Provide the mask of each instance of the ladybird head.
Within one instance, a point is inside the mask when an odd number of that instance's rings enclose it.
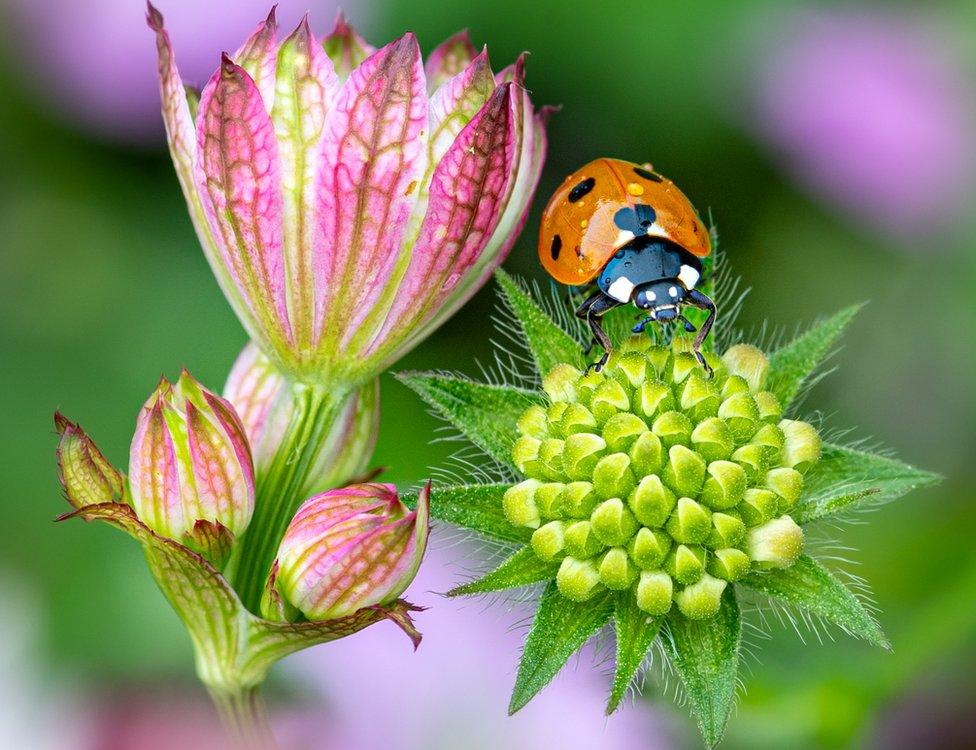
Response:
[[[664,280],[637,286],[633,295],[633,302],[638,309],[652,310],[656,319],[663,322],[674,320],[678,314],[678,307],[684,300],[686,291],[683,286],[673,280]]]

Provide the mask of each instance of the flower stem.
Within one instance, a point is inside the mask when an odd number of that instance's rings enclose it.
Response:
[[[293,386],[295,405],[292,419],[282,439],[280,447],[267,471],[257,478],[255,511],[247,531],[241,541],[233,568],[232,581],[244,605],[252,612],[258,613],[267,577],[279,544],[292,517],[304,498],[302,493],[316,453],[327,436],[346,394],[338,390],[298,383]]]
[[[210,693],[226,732],[234,747],[243,750],[275,750],[277,746],[268,719],[266,707],[258,686],[231,692],[218,689],[211,689]]]

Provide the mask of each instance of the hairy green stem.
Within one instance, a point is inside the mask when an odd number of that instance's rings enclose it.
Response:
[[[304,498],[302,494],[316,452],[327,437],[347,391],[300,383],[293,386],[294,412],[280,447],[267,471],[257,478],[255,511],[247,531],[241,540],[233,567],[232,581],[244,605],[252,612],[258,613],[267,577],[279,544],[290,521]]]
[[[266,707],[259,687],[248,687],[233,692],[220,689],[211,689],[210,693],[226,732],[234,747],[243,750],[276,750],[277,746],[268,719]]]

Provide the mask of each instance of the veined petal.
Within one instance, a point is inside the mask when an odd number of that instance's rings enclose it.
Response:
[[[187,486],[183,496],[183,513],[187,526],[199,520],[221,522],[231,529],[241,530],[247,527],[254,505],[248,500],[254,493],[253,472],[249,455],[242,457],[227,430],[215,424],[191,402],[187,400],[186,411],[188,463],[186,468],[190,470],[183,479]],[[243,427],[237,426],[238,435],[243,436]]]
[[[486,47],[467,65],[467,67],[440,87],[431,98],[430,109],[429,169],[431,173],[461,131],[486,103],[496,87]]]
[[[76,508],[107,502],[123,502],[125,493],[125,480],[122,474],[113,466],[80,426],[66,419],[60,412],[56,412],[54,419],[59,438],[59,444],[56,452],[59,475],[66,499]]]
[[[243,349],[232,367],[223,391],[224,397],[232,404],[240,419],[253,452],[256,464],[261,465],[259,448],[275,403],[284,386],[284,378],[255,343],[249,342]]]
[[[319,146],[327,111],[340,84],[331,61],[314,39],[306,16],[295,31],[283,42],[278,52],[275,104],[272,114],[282,167],[284,211],[285,256],[289,314],[298,347],[305,352],[310,348],[314,325],[313,268],[315,220],[315,201],[314,180],[319,167]]]
[[[371,55],[375,52],[374,48],[365,41],[352,26],[348,24],[343,13],[338,11],[333,31],[322,40],[323,49],[332,61],[336,72],[341,80],[345,81],[352,72],[356,68]]]
[[[206,218],[194,175],[197,152],[197,141],[193,115],[199,101],[199,93],[185,87],[178,70],[169,34],[165,29],[163,16],[153,5],[147,4],[147,23],[155,33],[158,53],[158,62],[163,116],[171,157],[190,212],[190,217],[209,263],[223,292],[238,315],[244,319],[246,307],[229,271],[223,264],[220,253]]]
[[[425,70],[429,92],[433,93],[446,81],[462,72],[474,58],[476,51],[470,40],[468,30],[464,29],[449,38],[436,47],[429,56],[425,64]]]
[[[171,537],[175,530],[182,531],[183,519],[181,501],[181,486],[174,443],[164,416],[162,398],[158,395],[153,403],[144,407],[137,424],[130,451],[129,477],[133,506],[140,519],[156,531]]]
[[[408,34],[375,53],[354,71],[339,91],[334,108],[327,114],[322,146],[322,167],[316,183],[319,211],[320,252],[316,252],[316,320],[320,322],[320,338],[328,347],[344,348],[401,257],[400,243],[414,203],[417,183],[424,170],[428,105],[420,52],[414,35]]]
[[[220,69],[214,74],[201,96],[197,128],[197,141],[200,154],[196,169],[196,179],[210,226],[219,243],[224,265],[230,270],[250,312],[252,335],[277,350],[292,339],[287,310],[283,249],[281,167],[273,124],[265,108],[259,91],[246,71],[225,56]]]
[[[277,48],[276,33],[277,32],[276,6],[273,6],[266,19],[260,23],[252,34],[232,57],[235,63],[244,69],[252,79],[259,90],[267,110],[271,111],[274,103]]]
[[[413,330],[419,321],[440,307],[444,299],[450,296],[459,282],[478,261],[479,256],[501,217],[504,199],[515,176],[512,166],[517,159],[518,136],[511,99],[521,95],[512,84],[505,84],[496,90],[489,101],[464,129],[438,165],[433,178],[428,211],[407,272],[395,295],[395,300],[384,326],[373,343],[374,349],[383,345],[385,336],[394,329]]]
[[[403,250],[379,297],[380,301],[371,307],[368,313],[356,319],[356,340],[349,342],[357,349],[369,344],[390,317],[389,309],[410,263],[428,210],[431,186],[435,170],[460,133],[483,107],[495,89],[495,84],[486,47],[467,68],[438,89],[431,100],[429,112],[429,132],[425,170],[416,187],[416,198],[403,240]],[[390,300],[385,305],[381,300]]]
[[[400,351],[409,349],[456,312],[479,289],[483,286],[494,271],[504,260],[514,244],[527,218],[531,200],[537,186],[545,157],[546,145],[545,125],[551,110],[544,108],[540,114],[533,114],[533,107],[527,91],[519,84],[511,82],[518,94],[512,97],[512,120],[516,123],[517,156],[510,167],[515,178],[508,181],[508,193],[503,201],[503,213],[490,237],[477,256],[474,264],[459,281],[452,294],[442,297],[441,305],[423,325],[417,327],[408,340],[400,345]],[[522,66],[517,63],[510,67],[511,75],[518,77]]]

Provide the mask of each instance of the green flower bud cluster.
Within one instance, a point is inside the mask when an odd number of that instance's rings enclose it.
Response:
[[[765,389],[769,360],[754,346],[734,345],[721,357],[705,355],[714,372],[711,377],[678,342],[673,349],[652,345],[646,337],[636,336],[614,353],[602,371],[583,374],[571,365],[556,366],[543,381],[551,404],[531,406],[521,417],[512,457],[527,479],[509,489],[503,499],[505,515],[512,525],[534,529],[530,544],[540,559],[559,564],[556,580],[560,593],[573,601],[585,601],[605,590],[632,590],[639,608],[651,615],[663,615],[675,604],[686,617],[704,619],[717,613],[724,587],[755,569],[791,566],[803,549],[803,532],[789,515],[803,488],[803,474],[820,459],[821,441],[816,429],[806,423],[783,418],[778,398]]]

